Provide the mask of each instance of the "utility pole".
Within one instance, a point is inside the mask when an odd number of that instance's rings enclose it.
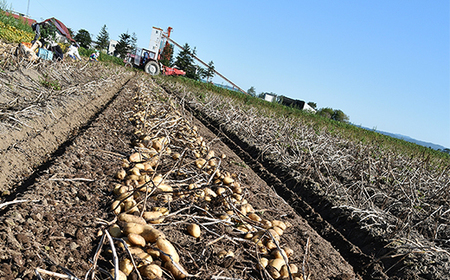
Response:
[[[27,17],[28,19],[29,17],[29,10],[30,0],[28,0],[27,11],[26,15]]]

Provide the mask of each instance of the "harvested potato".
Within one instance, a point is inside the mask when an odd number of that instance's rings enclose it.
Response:
[[[119,263],[119,267],[120,271],[121,271],[127,276],[129,276],[133,270],[134,268],[134,267],[130,259],[127,258],[122,260]]]
[[[188,224],[187,230],[189,234],[196,238],[200,237],[201,233],[201,229],[200,229],[199,225],[193,223],[189,225]]]
[[[181,265],[178,263],[175,265],[173,262],[169,261],[164,264],[164,267],[171,272],[175,279],[182,279],[186,278],[186,276],[182,271],[177,268],[177,266],[181,268]],[[184,270],[183,267],[182,269]]]
[[[147,211],[143,213],[143,218],[148,222],[152,224],[157,224],[161,223],[164,219],[165,218],[161,218],[163,214],[161,212],[157,211]]]
[[[120,270],[118,270],[117,280],[127,280],[127,275],[123,272]],[[113,277],[115,278],[115,269],[112,269],[110,272]]]
[[[129,233],[128,235],[128,239],[131,244],[138,246],[144,247],[146,244],[146,243],[145,239],[141,235],[133,233]]]
[[[162,260],[166,262],[170,262],[171,261],[169,257],[167,256],[168,255],[170,255],[175,262],[179,263],[179,256],[175,248],[171,243],[171,242],[164,238],[158,238],[156,241],[156,246],[163,252],[167,254],[166,256],[163,254],[160,256]]]
[[[115,224],[111,226],[108,230],[111,236],[114,237],[118,238],[119,237],[122,235],[122,232],[120,228],[117,224]]]
[[[123,213],[122,213],[118,215],[118,220],[121,221],[129,223],[135,223],[145,225],[146,223],[145,219],[141,217],[129,214]]]
[[[139,271],[142,275],[151,279],[161,278],[162,276],[162,271],[161,267],[156,264],[149,264],[151,265],[147,265],[140,268]]]
[[[138,234],[144,237],[145,241],[148,242],[154,243],[160,237],[164,237],[164,234],[160,231],[154,228],[150,225],[146,225],[135,223],[126,223],[123,229],[124,234],[129,235],[127,234],[133,233]]]

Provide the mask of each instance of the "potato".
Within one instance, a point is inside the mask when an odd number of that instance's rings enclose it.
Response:
[[[111,226],[108,230],[111,236],[114,237],[118,238],[119,237],[122,235],[122,232],[120,228],[117,224],[115,224]]]
[[[269,273],[273,278],[273,279],[277,279],[281,278],[281,275],[279,271],[274,267],[269,265],[270,266],[266,266],[268,267],[266,268]]]
[[[175,264],[170,261],[169,261],[164,264],[164,267],[171,272],[175,279],[182,279],[186,278],[186,275],[181,271],[177,268],[177,266],[180,267],[182,266],[177,262],[176,267]]]
[[[198,158],[195,162],[195,163],[197,167],[198,168],[200,169],[205,165],[206,161],[206,160],[202,158]]]
[[[132,162],[142,162],[143,160],[142,154],[138,152],[134,153],[129,156],[129,161]]]
[[[271,266],[277,269],[277,271],[280,271],[282,266],[286,264],[285,263],[283,259],[275,258],[277,259],[271,259],[268,264],[268,266]]]
[[[117,280],[127,280],[127,275],[123,272],[120,270],[118,270]],[[112,269],[110,272],[113,277],[115,278],[115,269]]]
[[[227,176],[223,178],[223,182],[225,185],[229,185],[234,182],[234,179],[228,176]]]
[[[277,249],[274,249],[271,254],[275,259],[284,259],[283,256],[287,259],[288,258],[286,253],[285,253],[284,249],[281,249],[281,251]]]
[[[120,169],[116,174],[116,178],[120,180],[123,180],[124,179],[126,175],[126,171],[124,169]]]
[[[267,241],[265,245],[267,248],[267,249],[271,250],[277,248],[276,244],[271,240],[271,239]]]
[[[141,267],[139,270],[142,275],[149,278],[150,279],[161,278],[162,276],[162,271],[161,267],[156,264],[152,264]]]
[[[273,226],[272,228],[279,236],[283,235],[283,230],[277,226]]]
[[[201,229],[200,229],[199,225],[193,223],[189,225],[188,224],[187,230],[189,234],[196,238],[200,237],[201,233]]]
[[[223,195],[221,194],[226,193],[226,189],[222,187],[218,187],[220,188],[217,188],[216,193],[218,195]]]
[[[150,225],[146,225],[134,223],[128,223],[124,226],[123,230],[124,234],[128,234],[133,233],[138,234],[144,237],[145,241],[148,242],[154,243],[160,237],[164,237],[164,234],[160,231],[154,228]]]
[[[122,213],[118,215],[118,219],[119,221],[123,221],[129,223],[135,223],[145,225],[146,223],[145,219],[141,217],[129,214],[123,213]]]
[[[260,222],[262,220],[258,215],[254,213],[250,213],[249,215],[248,213],[248,217],[252,220],[258,222]]]
[[[159,189],[164,192],[173,192],[173,188],[169,185],[164,183],[160,183],[158,186],[158,190]]]
[[[146,250],[149,255],[154,258],[159,258],[161,254],[160,251],[159,251],[155,249],[149,248]]]
[[[262,257],[259,262],[258,268],[260,269],[264,269],[268,264],[269,260],[266,258]]]
[[[285,231],[287,227],[285,223],[281,221],[277,220],[273,220],[272,222],[272,226],[274,227],[276,226],[280,228],[284,231]]]
[[[134,268],[134,267],[130,259],[127,258],[122,260],[119,263],[119,267],[120,271],[121,271],[127,276],[129,276],[133,270]]]
[[[147,211],[143,213],[143,218],[148,222],[152,224],[158,224],[162,222],[165,219],[160,217],[162,217],[162,213],[158,211]]]
[[[111,210],[112,210],[114,214],[118,215],[120,214],[122,209],[121,208],[120,204],[121,202],[117,200],[113,202],[111,206]]]
[[[284,250],[287,256],[290,257],[292,256],[294,252],[293,249],[287,247],[285,248],[284,249]]]
[[[178,160],[181,156],[181,154],[177,152],[176,152],[172,154],[172,158],[175,160]]]
[[[147,244],[146,243],[145,239],[141,235],[133,233],[129,233],[128,235],[128,239],[131,244],[143,247]]]
[[[178,253],[177,253],[175,248],[171,243],[171,242],[164,238],[161,238],[161,237],[156,240],[156,246],[163,252],[171,256],[173,260],[174,261],[178,263],[180,259]],[[167,255],[161,254],[161,259],[166,262],[170,262],[171,261],[169,257]]]

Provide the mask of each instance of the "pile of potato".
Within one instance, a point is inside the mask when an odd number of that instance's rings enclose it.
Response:
[[[125,279],[136,269],[144,276],[150,279],[157,279],[163,277],[164,272],[169,273],[177,280],[196,275],[195,271],[187,272],[183,266],[183,260],[171,242],[162,231],[170,231],[170,223],[181,210],[173,208],[177,201],[190,201],[185,205],[198,205],[198,209],[210,218],[212,214],[218,222],[231,228],[234,236],[253,247],[258,261],[252,269],[258,269],[276,279],[286,278],[292,275],[294,279],[304,279],[303,274],[299,272],[297,266],[288,262],[294,251],[280,244],[282,236],[290,224],[279,220],[267,220],[260,216],[246,198],[246,187],[240,183],[239,176],[222,169],[221,164],[226,158],[225,154],[218,156],[208,145],[198,131],[176,107],[172,102],[157,102],[159,95],[142,94],[145,90],[141,89],[137,99],[136,111],[129,119],[136,127],[135,152],[122,162],[122,168],[115,174],[119,182],[114,187],[115,200],[110,207],[117,217],[118,223],[110,227],[109,231],[112,236],[123,238],[132,255],[135,265],[130,257],[120,260],[121,277]],[[209,233],[203,224],[196,222],[185,222],[185,233],[197,238],[205,238]],[[218,259],[233,257],[233,252],[221,250],[217,254]]]

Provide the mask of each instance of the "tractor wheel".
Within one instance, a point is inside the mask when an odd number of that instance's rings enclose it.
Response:
[[[159,64],[155,61],[150,61],[148,62],[147,62],[144,68],[145,72],[150,74],[153,75],[158,75],[160,73],[160,69]]]

